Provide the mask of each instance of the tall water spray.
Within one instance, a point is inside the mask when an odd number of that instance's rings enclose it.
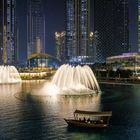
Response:
[[[19,74],[17,70],[14,66],[5,66],[1,65],[0,68],[0,84],[6,84],[17,83],[21,82],[21,79]]]
[[[50,84],[46,86],[46,92],[50,94],[67,94],[71,95],[80,94],[85,94],[96,93],[100,92],[100,89],[97,81],[94,75],[94,74],[89,66],[85,65],[86,66],[73,66],[66,64],[64,64],[57,70]]]

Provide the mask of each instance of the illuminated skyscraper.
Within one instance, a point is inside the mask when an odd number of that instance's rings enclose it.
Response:
[[[3,1],[1,0],[0,3],[0,65],[2,62],[2,56],[3,52],[2,54],[3,46]]]
[[[66,55],[67,59],[71,59],[72,57],[79,56],[87,56],[88,52],[89,40],[89,32],[90,14],[90,0],[66,0]]]
[[[27,22],[27,56],[28,58],[31,54],[38,53],[45,53],[45,18],[43,4],[43,0],[28,0],[28,5]]]
[[[119,54],[125,53],[129,51],[129,34],[128,30],[129,26],[128,15],[128,0],[94,0],[94,31],[98,32],[98,43],[96,47],[98,59],[98,62],[105,62],[106,58],[110,56],[117,55],[121,55]]]
[[[15,1],[16,0],[1,0],[0,3],[0,34],[0,63],[3,64],[15,64],[17,56],[16,57],[17,52],[16,33],[17,33],[16,26],[15,7],[16,6]]]
[[[88,52],[88,56],[93,56],[94,54],[94,46],[93,48],[94,44],[93,46],[94,40],[94,36],[93,32],[90,32],[89,37],[89,43]]]
[[[62,32],[55,32],[55,36],[56,48],[56,57],[58,60],[65,61],[65,32],[64,31]]]
[[[140,53],[140,0],[138,0],[138,50]]]

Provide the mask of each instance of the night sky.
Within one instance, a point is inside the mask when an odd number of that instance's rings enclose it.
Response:
[[[129,44],[132,49],[131,50],[132,52],[136,52],[137,50],[137,36],[138,38],[137,34],[138,30],[137,27],[138,26],[137,22],[138,24],[137,20],[138,16],[137,13],[138,5],[137,7],[138,3],[137,5],[137,0],[129,0]]]
[[[55,50],[54,33],[57,31],[64,31],[64,0],[44,0],[45,17],[46,19],[46,53],[52,54],[53,55],[55,54]],[[17,21],[19,32],[19,60],[20,62],[24,62],[26,60],[27,50],[27,15],[27,0],[23,0],[21,1],[17,0]]]
[[[46,53],[54,55],[55,53],[55,45],[54,34],[56,31],[60,32],[65,30],[64,18],[65,14],[65,0],[44,0],[45,15],[46,21]],[[17,0],[17,6],[16,4],[17,10],[17,23],[19,31],[19,60],[20,62],[24,62],[26,61],[27,47],[27,24],[27,0]],[[137,43],[137,4],[136,0],[129,0],[129,24],[130,32],[129,30],[130,42],[130,46],[134,46],[132,48],[133,53],[134,52],[136,51]],[[94,13],[93,6],[93,0],[91,0],[91,31],[93,31],[93,26],[94,28],[93,22],[94,18],[93,17],[93,11]]]

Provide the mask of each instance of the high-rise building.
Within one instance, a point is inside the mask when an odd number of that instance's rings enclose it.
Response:
[[[96,47],[97,53],[99,58],[98,59],[99,64],[101,62],[105,62],[106,58],[110,56],[117,55],[119,55],[123,53],[129,52],[129,34],[128,30],[129,26],[128,15],[128,0],[94,0],[94,31],[98,32],[98,43]]]
[[[55,36],[56,48],[56,57],[58,60],[65,61],[65,32],[64,31],[62,32],[55,32]]]
[[[27,21],[27,56],[28,58],[31,54],[38,53],[45,53],[45,17],[43,5],[43,0],[28,0],[28,4]]]
[[[140,0],[138,0],[138,52],[140,52]]]
[[[79,56],[87,56],[88,52],[89,40],[89,35],[90,11],[90,0],[67,0],[66,3],[66,30],[66,55],[67,59],[71,59],[72,57]]]
[[[94,40],[94,36],[93,32],[90,32],[89,37],[89,41],[88,54],[87,52],[88,56],[93,56],[94,52],[94,44],[93,46]]]
[[[16,62],[17,47],[16,34],[17,33],[16,28],[16,24],[15,7],[16,5],[15,0],[1,0],[0,3],[0,63],[3,64],[15,64]]]
[[[102,55],[100,47],[99,49],[100,43],[98,31],[95,31],[94,34],[93,41],[94,55],[93,53],[94,61],[95,63],[102,62]]]
[[[3,1],[1,0],[0,3],[0,65],[2,62],[2,57],[3,51],[2,53],[3,47]]]

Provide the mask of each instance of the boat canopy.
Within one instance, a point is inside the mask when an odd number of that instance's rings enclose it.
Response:
[[[81,115],[86,116],[84,115],[93,116],[103,116],[101,117],[106,116],[108,116],[106,117],[112,116],[112,111],[96,112],[89,111],[75,110],[74,115]]]

